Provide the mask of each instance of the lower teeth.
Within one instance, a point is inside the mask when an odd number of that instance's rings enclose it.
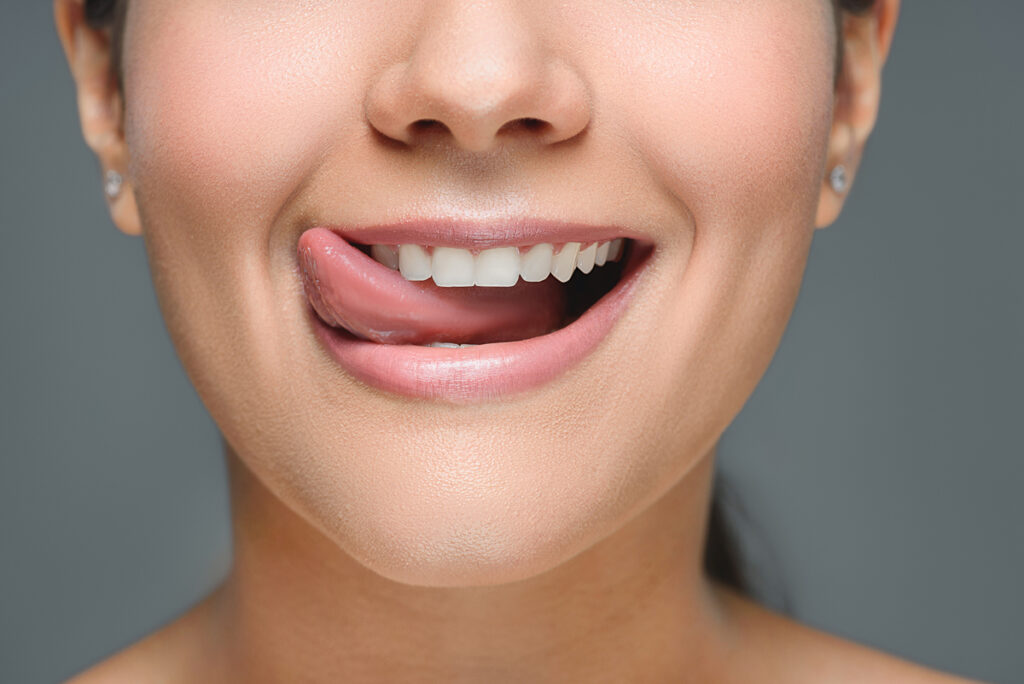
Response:
[[[446,342],[432,342],[422,346],[437,348],[465,348],[477,346],[476,344],[461,344]]]

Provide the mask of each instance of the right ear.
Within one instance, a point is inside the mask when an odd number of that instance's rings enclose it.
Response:
[[[77,90],[77,100],[83,136],[87,144],[97,156],[104,176],[112,170],[123,178],[119,194],[107,198],[112,220],[121,231],[130,235],[141,235],[141,226],[133,188],[128,176],[128,152],[124,136],[122,99],[116,75],[112,71],[111,36],[109,30],[92,28],[86,21],[83,0],[54,0],[55,23]]]

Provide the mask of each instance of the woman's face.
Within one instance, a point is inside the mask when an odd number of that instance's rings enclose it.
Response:
[[[418,585],[485,584],[521,579],[553,567],[612,532],[668,489],[709,452],[767,367],[794,304],[814,229],[833,111],[834,18],[825,0],[676,0],[509,1],[336,0],[130,0],[123,60],[129,168],[159,299],[184,366],[227,440],[264,483],[359,561],[384,576]],[[526,382],[515,364],[482,384],[448,376],[442,363],[429,378],[430,391],[368,380],[337,360],[304,288],[299,237],[315,226],[346,230],[422,221],[483,237],[508,225],[541,227],[529,242],[544,242],[543,227],[568,223],[595,240],[619,233],[653,249],[637,268],[622,309],[573,362]],[[459,352],[492,358],[481,348],[436,351],[444,360]]]

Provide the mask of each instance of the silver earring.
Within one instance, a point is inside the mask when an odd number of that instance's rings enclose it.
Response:
[[[844,165],[838,163],[831,171],[829,175],[829,181],[832,188],[837,194],[845,194],[849,186],[849,180],[847,171]]]
[[[123,178],[120,173],[112,169],[106,172],[104,182],[104,191],[107,197],[112,200],[117,198],[121,191],[123,183]]]

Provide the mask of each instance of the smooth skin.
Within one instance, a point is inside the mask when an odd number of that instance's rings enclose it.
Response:
[[[834,18],[827,3],[813,0],[706,1],[338,0],[130,0],[124,39],[124,93],[109,75],[111,35],[85,26],[81,0],[55,0],[56,23],[77,87],[83,134],[104,169],[120,170],[127,182],[109,209],[118,228],[145,241],[160,306],[186,370],[223,435],[230,475],[235,563],[223,584],[180,618],[80,675],[74,682],[803,682],[963,682],[799,625],[714,584],[700,570],[716,443],[766,370],[793,308],[814,232],[834,222],[845,200],[827,187],[827,169],[844,162],[853,177],[877,114],[882,70],[898,16],[899,0],[883,0],[866,16],[843,18],[844,64],[836,79]],[[657,246],[632,307],[594,354],[553,383],[513,397],[466,406],[404,399],[368,388],[344,374],[314,339],[294,261],[297,237],[310,226],[380,224],[408,217],[533,217],[630,226]]]

